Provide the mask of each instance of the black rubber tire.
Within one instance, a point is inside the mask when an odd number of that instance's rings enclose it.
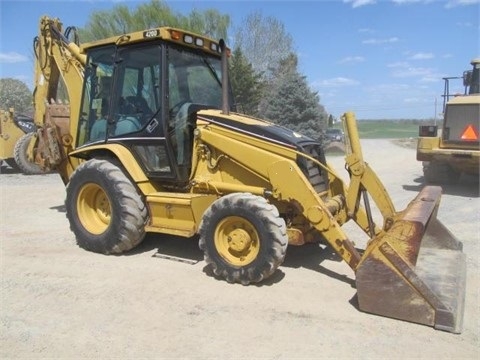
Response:
[[[130,180],[123,172],[120,167],[107,160],[93,159],[80,165],[72,175],[66,188],[66,212],[70,227],[76,237],[78,246],[86,250],[104,254],[119,254],[130,250],[141,243],[145,235],[145,225],[148,219],[148,213],[144,201]]]
[[[425,182],[429,184],[455,184],[459,181],[461,174],[446,163],[435,161],[429,162],[423,162],[423,170]]]
[[[23,135],[16,143],[14,149],[14,158],[17,165],[20,170],[27,175],[42,174],[46,173],[40,168],[40,166],[34,163],[29,161],[27,157],[27,150],[30,140],[34,134],[33,132]]]
[[[17,171],[21,171],[21,170],[17,164],[14,158],[7,158],[9,159],[4,159],[4,160],[8,166],[12,168],[13,170]]]
[[[204,214],[200,227],[199,248],[203,250],[206,263],[211,266],[214,274],[232,283],[239,283],[246,285],[259,282],[269,277],[283,263],[288,243],[285,221],[280,217],[276,207],[268,203],[264,198],[247,193],[233,193],[220,198],[211,205]],[[247,249],[241,250],[233,249],[230,241],[236,231],[247,235],[247,239],[252,239],[251,244]],[[242,258],[247,259],[246,264],[242,265]]]

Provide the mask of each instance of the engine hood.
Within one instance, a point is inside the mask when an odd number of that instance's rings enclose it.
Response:
[[[247,133],[253,136],[263,139],[282,143],[289,146],[297,148],[301,148],[304,143],[317,143],[319,142],[309,137],[296,132],[268,121],[248,116],[243,114],[233,113],[226,115],[217,110],[201,110],[197,115],[199,120],[236,130],[240,132]]]

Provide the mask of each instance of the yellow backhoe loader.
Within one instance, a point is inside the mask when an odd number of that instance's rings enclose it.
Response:
[[[29,161],[26,157],[26,147],[34,134],[36,129],[32,118],[26,115],[15,113],[14,109],[11,108],[7,110],[0,110],[0,164],[2,160],[8,165],[15,170],[24,172],[26,174],[32,174],[41,173],[40,169],[33,161]]]
[[[232,283],[250,284],[260,282],[272,275],[283,262],[288,247],[321,240],[330,245],[355,273],[359,307],[363,311],[431,326],[458,334],[462,327],[466,266],[462,245],[436,218],[442,188],[426,186],[404,211],[396,211],[383,185],[363,158],[354,113],[345,113],[346,168],[351,178],[347,185],[326,161],[321,143],[270,122],[236,113],[228,83],[227,64],[229,51],[223,40],[217,41],[183,30],[165,27],[130,33],[78,46],[67,41],[61,34],[59,21],[42,17],[40,37],[47,57],[41,71],[51,68],[49,82],[62,78],[69,95],[69,105],[51,104],[38,112],[44,117],[35,119],[40,129],[30,145],[37,163],[47,170],[57,169],[66,186],[66,214],[79,246],[90,251],[106,254],[118,254],[131,250],[143,240],[146,233],[160,233],[188,237],[199,234],[199,245],[206,261],[217,277]],[[348,221],[355,221],[370,239],[364,249],[358,249],[341,227]],[[379,225],[374,222],[369,199],[374,201],[384,219]],[[55,99],[54,90],[47,95]]]

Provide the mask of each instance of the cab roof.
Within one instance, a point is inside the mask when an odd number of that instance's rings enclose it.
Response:
[[[215,55],[220,56],[221,52],[219,42],[204,36],[199,35],[185,30],[171,27],[160,27],[146,30],[133,32],[126,34],[113,36],[111,37],[82,44],[80,48],[81,53],[86,53],[89,49],[105,45],[122,45],[145,42],[161,39],[184,46],[201,50]]]
[[[449,100],[447,104],[449,105],[466,104],[480,104],[480,95],[478,94],[475,94],[471,95],[459,95],[454,97]]]

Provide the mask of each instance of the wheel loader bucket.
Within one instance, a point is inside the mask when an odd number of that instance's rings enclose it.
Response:
[[[367,247],[356,271],[356,279],[357,293],[360,310],[371,313],[435,327],[437,329],[460,334],[462,328],[466,279],[466,258],[462,250],[462,245],[436,217],[441,195],[441,188],[427,185],[399,216],[388,231],[372,240]]]

